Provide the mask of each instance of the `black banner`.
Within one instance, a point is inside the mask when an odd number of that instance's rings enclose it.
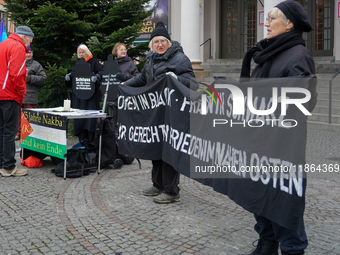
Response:
[[[261,80],[241,83],[233,79],[221,78],[216,80],[211,87],[202,83],[199,93],[191,91],[175,79],[167,76],[147,86],[138,88],[123,86],[119,86],[118,109],[118,121],[120,125],[119,140],[119,153],[143,159],[156,160],[161,159],[170,164],[179,172],[213,188],[219,192],[225,194],[248,211],[267,218],[287,228],[297,230],[301,227],[305,203],[306,180],[304,172],[306,141],[306,121],[309,114],[308,105],[310,94],[307,89],[310,83],[310,78],[286,78]]]

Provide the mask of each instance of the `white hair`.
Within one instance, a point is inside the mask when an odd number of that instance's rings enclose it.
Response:
[[[78,51],[80,49],[84,50],[87,55],[90,56],[93,54],[91,52],[85,44],[80,44],[77,49],[77,54],[79,58]]]
[[[284,13],[278,8],[277,7],[273,7],[269,13],[268,14],[268,15],[273,14],[278,15],[276,16],[281,16],[282,18],[283,23],[286,25],[288,21],[288,19]]]
[[[168,44],[168,48],[170,48],[172,45],[171,41],[167,38],[163,36],[158,36],[156,37],[161,37],[161,39],[163,39],[167,40]],[[153,51],[151,52],[155,52],[155,50],[153,48],[153,43],[152,43],[154,38],[157,36],[155,36],[155,37],[151,39],[153,40],[150,40],[148,47]]]

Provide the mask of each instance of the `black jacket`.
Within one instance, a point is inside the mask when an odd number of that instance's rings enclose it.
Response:
[[[119,69],[125,74],[127,75],[127,79],[129,79],[139,74],[139,72],[136,66],[133,61],[130,57],[126,57],[122,58],[117,58],[116,60],[118,64]]]
[[[26,92],[26,97],[23,102],[25,104],[38,104],[38,89],[40,85],[44,84],[47,78],[44,70],[40,63],[36,61],[31,58],[30,60],[26,61],[26,69],[28,70],[28,74],[26,75],[30,76],[30,81],[26,83],[27,94]]]
[[[286,50],[275,56],[272,60],[271,69],[270,67],[268,78],[293,77],[302,77],[306,76],[315,75],[315,66],[314,61],[312,56],[306,47],[302,45],[297,45]],[[316,79],[312,79],[309,88],[310,93],[311,91],[311,98],[309,102],[307,107],[310,112],[313,110],[316,104],[318,95],[316,91]],[[257,65],[252,73],[251,78],[257,78],[260,73],[263,66]]]
[[[271,67],[269,71],[269,76],[266,78],[274,78],[295,76],[299,76],[304,75],[306,76],[310,74],[315,74],[315,66],[313,58],[308,50],[305,46],[301,45],[297,45],[279,54],[272,59],[272,63]],[[257,65],[252,73],[251,77],[256,78],[258,73],[260,73],[260,69],[264,67]]]
[[[163,77],[166,72],[172,72],[176,74],[178,78],[178,80],[186,86],[190,88],[190,78],[196,78],[192,68],[191,63],[189,59],[183,52],[182,48],[177,41],[172,41],[172,46],[162,55],[158,55],[150,51],[147,56],[145,66],[140,74],[125,82],[124,85],[133,86],[137,87],[146,85],[151,82],[159,79]]]

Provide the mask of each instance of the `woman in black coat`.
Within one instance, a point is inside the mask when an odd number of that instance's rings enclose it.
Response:
[[[115,56],[116,62],[117,60],[118,68],[120,69],[121,73],[116,74],[117,79],[118,79],[123,82],[139,74],[137,67],[133,61],[127,54],[126,44],[118,42],[114,46],[112,50],[112,55]],[[107,102],[108,108],[108,112],[109,116],[114,117],[117,119],[117,108],[116,101],[109,101]]]
[[[131,58],[127,55],[127,51],[126,46],[124,43],[117,42],[114,46],[112,50],[112,55],[114,55],[116,60],[118,64],[118,68],[121,70],[124,75],[124,77],[121,81],[125,81],[139,74],[139,72],[135,64]]]
[[[151,50],[147,56],[146,63],[141,73],[128,81],[124,82],[124,85],[133,86],[146,86],[151,82],[159,79],[166,75],[170,75],[188,87],[190,86],[190,78],[195,78],[195,76],[189,59],[183,52],[183,50],[177,41],[171,41],[170,37],[162,22],[158,22],[156,27],[151,34],[149,46]],[[178,187],[180,175],[171,165],[161,160],[152,160],[153,167],[152,170],[152,178],[153,186],[143,191],[143,194],[147,196],[156,196],[153,201],[157,203],[170,203],[180,201],[179,187]]]
[[[79,99],[73,92],[72,97],[72,107],[77,109],[88,110],[100,110],[100,106],[99,104],[101,100],[100,85],[101,76],[99,72],[103,71],[102,67],[96,58],[94,58],[92,54],[86,45],[82,44],[77,48],[78,59],[76,64],[80,61],[81,57],[85,59],[86,63],[90,64],[91,68],[91,74],[92,72],[96,75],[91,77],[91,81],[95,83],[95,89],[94,93],[91,98],[85,100]],[[74,135],[78,136],[79,141],[86,141],[91,142],[94,137],[96,125],[96,119],[74,119]],[[71,75],[75,70],[74,66],[72,72],[68,74],[66,74],[65,79],[66,80],[65,85],[72,87],[72,82]]]
[[[315,75],[315,67],[313,58],[305,46],[305,42],[302,36],[302,32],[309,32],[312,30],[307,13],[304,9],[297,1],[283,1],[277,5],[268,13],[268,17],[265,23],[267,30],[267,38],[260,41],[252,48],[247,52],[243,60],[241,75],[241,79],[256,78],[304,77]],[[294,215],[298,218],[299,224],[295,229],[293,225],[291,229],[286,228],[267,218],[260,215],[255,214],[256,224],[254,228],[260,237],[256,249],[249,255],[278,255],[278,248],[280,245],[281,255],[303,255],[308,243],[303,220],[303,215],[298,214]],[[316,103],[317,96],[315,84],[311,84],[309,88],[311,95],[311,99],[308,104],[308,110],[312,111]],[[251,59],[253,59],[257,65],[250,76]]]

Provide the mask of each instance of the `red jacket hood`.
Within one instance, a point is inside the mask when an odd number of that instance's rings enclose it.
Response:
[[[26,54],[27,48],[22,40],[18,34],[12,33],[7,39],[0,43],[0,100],[13,100],[21,104],[26,94]]]

